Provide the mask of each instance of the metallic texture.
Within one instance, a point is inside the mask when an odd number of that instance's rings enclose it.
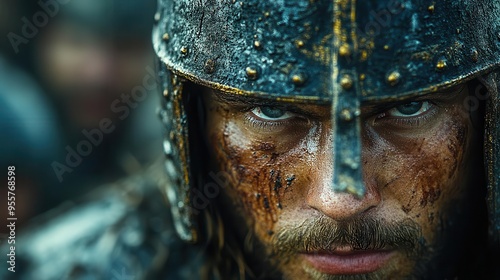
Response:
[[[447,63],[445,59],[441,59],[443,60],[439,60],[437,63],[436,68],[438,71],[442,71],[443,70],[447,67]]]
[[[89,195],[79,198],[76,203],[66,203],[40,216],[26,227],[17,237],[16,243],[27,246],[16,246],[16,261],[24,267],[13,273],[4,268],[0,272],[0,279],[35,279],[39,280],[72,279],[202,279],[200,275],[205,259],[196,248],[178,240],[170,218],[164,213],[169,207],[164,200],[159,186],[171,184],[159,164],[155,164],[151,169],[111,184],[101,186]],[[8,252],[10,244],[3,242],[0,246],[1,252]],[[52,254],[51,259],[46,254]]]
[[[171,210],[176,231],[182,240],[195,242],[197,240],[195,220],[193,217],[193,209],[189,206],[191,205],[190,186],[191,188],[190,177],[189,150],[187,146],[188,140],[188,134],[187,117],[182,99],[183,99],[183,84],[181,80],[163,67],[157,72],[163,82],[164,91],[164,105],[160,113],[160,117],[165,127],[168,138],[164,139],[164,152],[166,157],[165,166],[166,172],[173,183],[165,186],[165,192],[170,205]]]
[[[329,103],[333,94],[332,79],[334,28],[339,21],[354,20],[353,24],[340,26],[341,40],[350,39],[350,67],[363,71],[367,78],[359,86],[362,101],[384,98],[392,99],[432,91],[459,83],[478,75],[500,64],[500,43],[498,39],[500,11],[498,1],[484,1],[446,0],[442,1],[416,0],[357,1],[351,0],[325,1],[294,0],[286,1],[214,1],[169,0],[160,2],[160,12],[162,16],[154,32],[154,45],[160,59],[175,73],[198,83],[237,94],[258,95],[297,101],[304,100]],[[302,71],[311,78],[299,89],[290,82],[290,71]],[[396,87],[385,82],[388,69],[398,69],[402,78]],[[260,66],[262,79],[247,79],[245,68],[252,64]],[[204,73],[204,64],[209,58],[218,64],[217,74]],[[190,59],[185,59],[181,54],[180,49],[187,46],[190,50]],[[444,58],[448,61],[445,71],[439,73],[439,61]],[[470,57],[471,48],[476,48],[478,61],[474,63]],[[158,39],[166,32],[172,38],[167,42]],[[257,36],[260,49],[254,46]],[[350,7],[348,15],[343,8]],[[334,14],[334,6],[340,7]],[[392,46],[385,50],[384,45]]]
[[[387,83],[392,86],[394,86],[398,84],[401,78],[401,74],[399,72],[395,71],[394,71],[390,73],[389,73],[387,77]]]
[[[345,75],[341,78],[340,83],[341,87],[345,90],[349,90],[351,89],[353,85],[353,81],[350,75]]]
[[[260,96],[281,101],[331,104],[334,138],[334,189],[346,191],[361,197],[365,191],[361,174],[360,106],[363,102],[379,100],[391,101],[431,93],[487,74],[500,66],[500,1],[460,0],[433,1],[429,0],[334,0],[330,1],[296,0],[283,1],[187,0],[159,0],[160,19],[153,31],[154,47],[166,76],[177,77],[230,94]],[[182,175],[182,184],[172,189],[183,203],[189,202],[189,182],[189,160],[185,138],[183,145],[173,144],[179,156],[168,159]],[[188,212],[178,212],[178,226],[184,239],[193,241],[191,233],[195,232]],[[169,114],[164,123],[182,130],[182,114]],[[498,197],[496,192],[490,192],[490,199],[496,202],[489,206],[492,214],[498,215]],[[497,180],[490,180],[490,189],[498,189]],[[166,78],[164,86],[169,87],[171,78]],[[163,39],[163,34],[170,34],[168,41]],[[490,176],[498,176],[497,167]],[[171,106],[171,97],[166,101],[166,106]],[[490,158],[496,161],[496,154]],[[187,47],[190,52],[182,52]]]
[[[490,96],[487,102],[485,121],[485,134],[484,138],[485,160],[487,171],[487,202],[489,217],[489,235],[491,238],[491,244],[497,252],[500,252],[500,140],[500,70],[496,70],[496,72],[488,76],[484,83],[487,87]]]
[[[259,74],[259,68],[253,65],[251,66],[246,67],[245,71],[246,71],[247,78],[250,80],[256,80],[258,78]]]
[[[331,89],[333,129],[333,156],[334,160],[333,177],[333,190],[341,192],[349,192],[361,198],[365,193],[365,188],[362,175],[361,164],[361,135],[360,102],[361,94],[356,65],[360,54],[356,27],[356,1],[335,1],[333,7],[334,22],[333,27],[333,40],[331,66],[332,78]],[[348,57],[342,54],[344,46],[352,46],[352,55]]]
[[[341,45],[339,48],[339,55],[344,57],[352,55],[351,54],[350,47],[347,45]]]
[[[297,86],[301,86],[306,82],[307,78],[307,76],[303,73],[299,73],[292,76],[292,82]]]

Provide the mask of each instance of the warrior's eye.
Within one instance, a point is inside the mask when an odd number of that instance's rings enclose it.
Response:
[[[415,101],[413,102],[406,103],[395,107],[387,111],[387,115],[394,117],[413,117],[418,116],[424,113],[429,110],[432,106],[430,102],[426,101]]]
[[[263,106],[259,107],[253,108],[251,112],[257,117],[264,120],[269,121],[275,121],[289,119],[295,116],[294,115],[294,114],[288,111],[281,109],[277,107],[266,106]]]

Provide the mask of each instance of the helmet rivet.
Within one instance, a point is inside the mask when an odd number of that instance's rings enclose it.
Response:
[[[442,59],[438,61],[436,65],[436,68],[439,72],[440,71],[444,70],[447,66],[447,64],[446,60]]]
[[[171,155],[172,153],[172,146],[170,142],[171,141],[164,141],[163,143],[164,153],[167,155]]]
[[[304,47],[305,44],[304,41],[301,40],[297,40],[295,43],[297,48],[300,48]]]
[[[366,74],[360,74],[359,79],[362,81],[366,79]]]
[[[339,47],[339,55],[343,57],[346,57],[351,55],[350,47],[348,45],[344,44]]]
[[[293,83],[297,86],[300,86],[304,84],[307,78],[305,74],[301,73],[297,73],[299,74],[294,74],[291,79]]]
[[[180,51],[183,56],[186,56],[188,54],[188,50],[189,51],[187,47],[183,46],[184,47],[181,47]]]
[[[155,13],[154,17],[154,21],[157,22],[159,22],[161,16],[160,12],[156,12],[158,13]]]
[[[347,90],[351,89],[353,85],[353,81],[350,75],[345,75],[341,78],[340,83],[341,87],[345,90]]]
[[[353,115],[351,111],[349,109],[345,108],[341,110],[340,115],[341,120],[348,122],[353,120]]]
[[[364,51],[361,51],[361,55],[360,60],[362,61],[366,61],[368,58],[368,52],[366,50],[362,50]]]
[[[389,50],[390,49],[389,45],[384,45],[383,49],[384,47],[384,50]]]
[[[471,58],[473,62],[478,62],[479,58],[479,54],[476,48],[472,48],[471,51]]]
[[[249,80],[256,80],[258,78],[259,74],[259,72],[258,67],[251,65],[253,66],[250,66],[246,67],[245,72],[246,70],[246,75]]]
[[[170,38],[168,33],[164,33],[162,37],[162,38],[164,41],[168,41]]]
[[[254,42],[254,47],[257,49],[261,49],[262,47],[262,45],[260,41],[256,40]]]
[[[170,96],[169,95],[169,90],[167,89],[166,88],[163,92],[163,96],[166,97]]]
[[[428,10],[430,13],[434,13],[435,7],[434,5],[430,5],[428,8]]]
[[[207,74],[211,74],[215,72],[216,64],[214,60],[210,59],[209,59],[205,62],[204,66],[204,70]]]
[[[401,74],[397,71],[393,71],[387,75],[387,83],[392,86],[394,86],[398,84],[401,78]]]
[[[176,169],[172,161],[171,160],[167,160],[165,163],[165,167],[168,175],[175,176],[175,175],[177,172],[176,173]]]
[[[264,15],[266,18],[270,16],[270,12],[265,12]]]

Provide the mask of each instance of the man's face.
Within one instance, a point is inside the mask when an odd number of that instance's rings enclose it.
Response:
[[[463,102],[468,93],[466,85],[449,90],[394,103],[382,102],[364,105],[362,109],[362,165],[366,195],[360,199],[350,194],[334,192],[332,187],[333,177],[332,126],[330,106],[277,102],[233,96],[213,91],[207,94],[204,100],[207,111],[207,135],[215,167],[227,173],[231,183],[224,195],[232,204],[223,207],[235,209],[245,222],[237,225],[247,230],[265,249],[267,262],[287,279],[323,279],[377,277],[384,279],[397,279],[429,273],[431,264],[453,247],[459,248],[461,226],[469,222],[459,213],[467,213],[467,204],[464,200],[469,193],[471,164],[478,147],[478,133],[472,125],[469,113],[464,109]],[[448,256],[448,261],[453,262],[453,257]]]

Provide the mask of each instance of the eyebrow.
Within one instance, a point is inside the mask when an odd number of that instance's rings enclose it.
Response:
[[[313,118],[322,118],[322,114],[319,114],[313,110],[307,110],[301,106],[325,106],[329,108],[331,107],[331,105],[325,104],[301,103],[288,102],[284,101],[276,100],[276,97],[257,97],[253,96],[241,95],[228,94],[223,92],[217,91],[213,91],[216,101],[224,103],[231,106],[246,106],[247,108],[252,107],[264,107],[262,106],[276,107],[288,111],[295,113]]]
[[[220,91],[214,90],[213,93],[217,101],[230,105],[240,106],[242,105],[258,107],[259,106],[270,106],[281,107],[294,112],[309,115],[315,115],[315,114],[302,109],[299,105],[307,105],[326,106],[331,107],[331,102],[319,104],[309,103],[295,103],[276,100],[276,97],[266,96],[254,96],[230,94]],[[460,85],[435,92],[427,93],[423,95],[407,97],[403,97],[399,100],[394,101],[381,100],[366,102],[361,102],[361,110],[373,112],[380,112],[406,103],[428,99],[440,99],[445,102],[453,99],[467,88],[467,84],[462,84]]]
[[[451,101],[459,95],[467,88],[467,84],[464,84],[457,86],[440,91],[427,93],[423,95],[413,96],[407,97],[403,97],[399,100],[392,101],[388,101],[380,100],[367,102],[362,104],[361,106],[364,110],[377,112],[378,111],[383,111],[406,103],[424,100],[441,100],[444,102]]]
[[[274,97],[259,97],[244,95],[229,94],[219,91],[213,91],[215,98],[219,101],[230,104],[235,104],[258,105],[263,105],[270,106],[279,105],[283,105],[283,103],[289,103],[287,102],[280,102],[272,98]]]

